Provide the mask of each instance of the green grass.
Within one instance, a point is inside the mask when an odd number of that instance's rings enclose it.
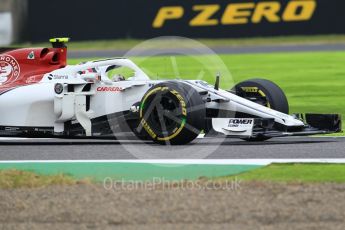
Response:
[[[345,35],[322,35],[316,36],[293,36],[271,37],[242,38],[236,39],[230,39],[226,38],[222,39],[194,39],[210,47],[236,46],[259,45],[276,45],[299,44],[316,44],[325,43],[323,44],[345,43]],[[70,49],[75,50],[86,50],[104,49],[106,50],[111,49],[126,50],[146,40],[132,39],[118,39],[110,40],[88,41],[81,41],[73,42],[73,37],[69,45]],[[44,43],[35,43],[33,44],[29,43],[15,44],[12,46],[20,46],[24,47],[33,46],[49,46],[48,42]]]
[[[219,177],[211,179],[210,180],[219,182],[228,181],[235,179],[243,181],[269,182],[290,183],[345,183],[345,164],[307,163],[276,163],[261,168],[235,175]],[[59,185],[66,186],[80,184],[88,184],[99,183],[88,179],[78,180],[71,176],[60,174],[45,175],[36,173],[29,171],[24,171],[12,169],[8,170],[0,170],[0,189],[34,188],[41,187],[45,187],[55,185]]]
[[[299,53],[281,53],[259,54],[231,55],[219,55],[232,74],[223,74],[221,80],[221,87],[225,89],[231,88],[234,82],[239,82],[247,79],[259,77],[271,80],[276,83],[283,89],[287,96],[289,101],[291,113],[339,113],[345,116],[345,52],[303,52]],[[213,84],[216,72],[219,70],[218,66],[210,64],[214,57],[201,55],[199,56],[175,56],[180,78],[192,79],[199,78],[200,71],[204,71],[203,79]],[[166,79],[175,78],[175,74],[172,63],[171,57],[153,57],[147,58],[137,57],[131,58],[150,75],[152,79],[160,78]],[[70,64],[74,64],[83,60],[70,60]]]
[[[77,180],[69,176],[63,174],[51,175],[43,175],[28,171],[22,171],[14,169],[8,170],[0,170],[0,188],[8,189],[23,188],[27,188],[44,187],[52,185],[71,185],[83,183],[88,183],[88,180]]]
[[[272,164],[262,168],[257,169],[237,175],[218,178],[215,180],[230,180],[236,178],[240,180],[247,181],[274,182],[284,182],[311,183],[325,183],[329,182],[340,183],[345,183],[345,164],[341,164],[307,163],[289,163],[287,164]]]

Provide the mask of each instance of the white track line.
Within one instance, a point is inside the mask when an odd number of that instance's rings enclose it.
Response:
[[[16,137],[0,137],[0,144],[2,140],[3,141],[12,141],[29,140],[62,140],[59,138],[34,138]],[[313,136],[310,138],[335,138],[333,139],[340,138],[344,138],[345,136]],[[205,138],[205,134],[200,134],[196,137],[199,139]],[[282,138],[288,138],[290,139],[295,138],[297,139],[301,137],[290,136],[292,137],[279,137]],[[72,140],[79,140],[77,139],[69,139]],[[208,137],[211,138],[213,137]],[[99,140],[101,140],[100,138]],[[121,141],[123,141],[122,139]],[[130,139],[129,141],[131,141]]]
[[[19,140],[44,140],[57,139],[55,138],[32,138],[16,137],[0,137],[0,141],[9,141],[14,140],[12,141]]]
[[[161,164],[198,164],[221,165],[267,165],[273,163],[345,163],[345,158],[331,159],[319,159],[152,159],[122,160],[20,160],[0,161],[0,164],[25,163],[138,163]]]

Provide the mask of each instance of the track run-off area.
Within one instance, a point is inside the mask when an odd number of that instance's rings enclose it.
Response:
[[[285,138],[277,138],[262,142],[248,142],[237,139],[219,138],[206,138],[199,138],[187,146],[163,146],[147,142],[124,139],[118,140],[72,139],[63,139],[47,138],[41,139],[19,138],[0,138],[0,169],[13,169],[33,171],[44,174],[57,174],[62,173],[72,175],[77,178],[92,178],[98,181],[111,180],[151,180],[155,178],[167,180],[182,180],[186,179],[193,180],[202,177],[210,178],[237,174],[262,167],[272,163],[345,163],[345,137],[313,137],[299,138],[295,137]]]

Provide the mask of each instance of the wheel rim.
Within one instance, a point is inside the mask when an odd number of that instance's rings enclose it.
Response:
[[[167,91],[168,92],[163,92],[158,94],[154,94],[147,98],[146,103],[147,108],[144,108],[144,114],[150,113],[148,117],[147,121],[152,129],[157,133],[161,134],[165,137],[173,133],[180,125],[181,121],[186,118],[182,115],[180,101],[171,92]],[[147,112],[147,109],[152,106],[152,110]]]

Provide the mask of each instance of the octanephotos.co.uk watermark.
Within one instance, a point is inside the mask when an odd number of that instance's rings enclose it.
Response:
[[[129,191],[136,190],[182,190],[219,190],[236,191],[241,189],[241,180],[236,177],[230,180],[219,181],[215,180],[170,180],[163,177],[155,177],[150,180],[146,181],[126,180],[122,179],[120,180],[109,177],[105,177],[103,181],[103,186],[105,190],[111,190],[118,191],[125,190]]]

